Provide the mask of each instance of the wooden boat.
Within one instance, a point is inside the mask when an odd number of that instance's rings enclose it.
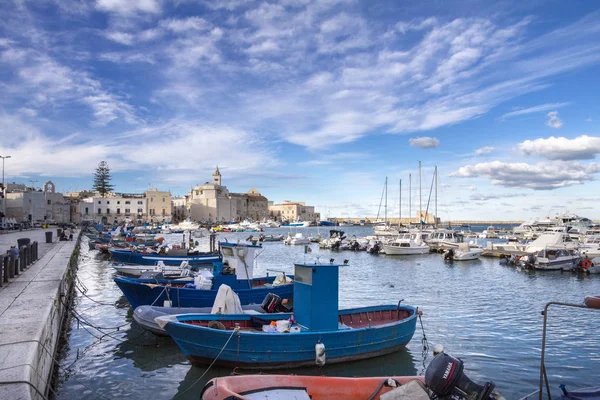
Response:
[[[254,252],[262,247],[242,244],[221,243],[221,248],[223,255],[223,262],[214,262],[212,268],[213,277],[208,289],[200,289],[193,287],[193,278],[172,280],[151,278],[152,279],[132,278],[115,276],[114,280],[127,298],[133,308],[143,305],[162,305],[166,302],[172,307],[211,307],[221,284],[225,284],[231,287],[239,296],[242,304],[260,303],[268,293],[273,293],[282,298],[292,298],[294,285],[290,283],[273,286],[277,276],[271,276],[253,278]]]
[[[200,398],[204,400],[214,400],[235,399],[244,400],[255,399],[257,395],[264,395],[259,398],[277,398],[305,400],[337,399],[354,400],[379,399],[381,395],[395,389],[389,384],[393,381],[403,385],[414,379],[423,381],[424,377],[375,377],[353,378],[317,376],[285,375],[239,375],[215,378],[207,383],[201,393]]]
[[[400,305],[387,305],[338,310],[338,277],[339,264],[295,264],[294,299],[294,314],[269,314],[258,316],[241,314],[225,315],[213,315],[191,314],[168,317],[161,322],[166,330],[193,364],[210,364],[214,359],[215,365],[234,366],[252,369],[288,368],[328,363],[336,363],[375,357],[400,350],[410,341],[415,331],[418,313],[416,307]],[[272,325],[278,327],[273,333]],[[236,340],[230,340],[235,334]]]
[[[145,265],[154,265],[161,260],[167,265],[180,265],[182,261],[186,261],[191,265],[209,264],[220,261],[221,258],[219,254],[215,253],[190,252],[186,249],[178,250],[171,249],[168,254],[160,254],[155,251],[150,251],[144,252],[140,250],[133,250],[112,247],[108,249],[114,261],[122,263]]]
[[[185,261],[178,266],[165,265],[164,263],[159,261],[156,266],[143,265],[121,264],[112,264],[117,274],[124,276],[137,278],[141,277],[144,273],[153,271],[157,272],[161,272],[166,279],[174,279],[188,276],[191,269],[188,263]]]

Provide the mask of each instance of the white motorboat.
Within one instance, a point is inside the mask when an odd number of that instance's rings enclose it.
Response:
[[[600,236],[596,235],[591,236],[586,236],[579,248],[580,255],[591,258],[600,257]]]
[[[414,233],[407,233],[400,236],[395,240],[387,244],[383,244],[383,251],[388,255],[414,255],[425,254],[430,251],[430,247],[422,241],[420,234]]]
[[[450,261],[469,261],[479,259],[484,250],[478,246],[474,246],[468,243],[460,243],[457,249],[448,249],[444,255],[444,259]]]
[[[303,236],[302,233],[297,233],[293,236],[289,236],[284,240],[284,244],[289,245],[307,245],[311,243],[310,239],[306,237]]]
[[[578,266],[581,260],[581,257],[577,251],[572,249],[558,248],[553,248],[549,247],[540,250],[536,253],[529,254],[527,257],[522,257],[520,261],[523,267],[532,268],[539,270],[553,271],[558,270],[570,270]]]

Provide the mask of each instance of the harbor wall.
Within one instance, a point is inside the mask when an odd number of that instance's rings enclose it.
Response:
[[[54,241],[50,244],[46,244],[46,252],[34,263],[29,266],[0,290],[0,399],[48,399],[50,391],[53,373],[55,369],[56,356],[63,325],[66,319],[68,306],[79,250],[81,232],[75,230],[74,241]],[[27,232],[21,232],[19,237],[27,237]]]

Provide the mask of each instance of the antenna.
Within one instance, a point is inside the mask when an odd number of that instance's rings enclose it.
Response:
[[[35,183],[39,181],[37,180],[30,180],[28,181],[32,183],[32,188],[35,192]]]

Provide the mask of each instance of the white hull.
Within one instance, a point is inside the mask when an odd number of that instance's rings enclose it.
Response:
[[[429,253],[429,246],[423,246],[405,247],[399,246],[383,245],[383,251],[388,255],[417,255]]]
[[[469,261],[479,259],[484,250],[481,249],[476,249],[478,250],[473,250],[465,252],[457,251],[454,256],[454,261]]]

